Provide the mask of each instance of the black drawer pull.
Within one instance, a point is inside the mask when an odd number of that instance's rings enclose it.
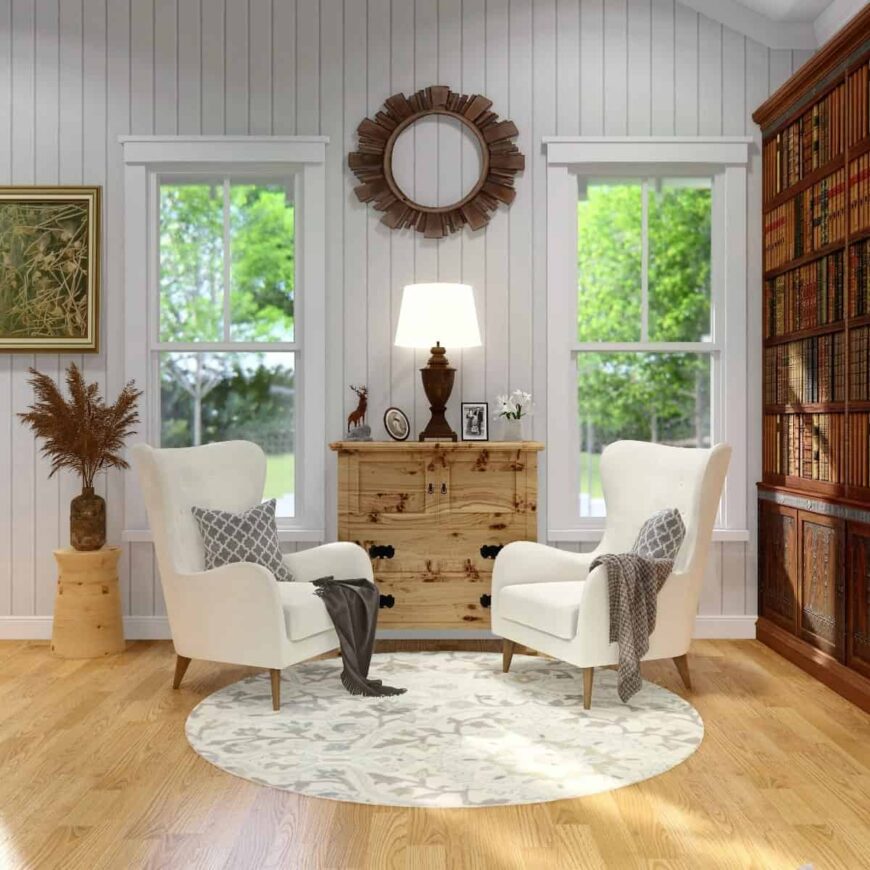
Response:
[[[431,481],[428,485],[427,490],[428,494],[430,494],[430,495],[434,493],[434,485]]]
[[[391,545],[371,545],[368,551],[371,558],[379,558],[392,559],[395,554],[395,548]]]
[[[504,545],[483,545],[480,549],[480,554],[483,559],[495,559]]]
[[[395,603],[395,599],[393,595],[385,595],[381,594],[379,597],[379,608],[393,608]]]
[[[441,494],[447,494],[447,484],[442,482],[441,487]]]
[[[480,603],[482,607],[486,608],[490,608],[491,604],[491,594],[483,594],[480,598]]]

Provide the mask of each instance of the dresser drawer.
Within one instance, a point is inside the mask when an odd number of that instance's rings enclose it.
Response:
[[[352,529],[349,539],[358,544],[369,553],[375,573],[434,573],[440,570],[439,559],[440,555],[431,531],[394,528],[386,529],[374,529],[373,528]]]
[[[489,628],[490,623],[489,610],[480,603],[481,596],[490,594],[490,580],[488,575],[477,578],[463,574],[382,574],[376,572],[375,579],[382,596],[392,596],[392,606],[380,608],[378,625],[383,628],[397,627],[408,628],[447,628],[456,627]]]

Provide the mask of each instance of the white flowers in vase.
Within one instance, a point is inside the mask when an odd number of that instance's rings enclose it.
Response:
[[[533,413],[532,395],[517,388],[509,395],[500,395],[496,397],[496,416],[502,418],[502,441],[520,441],[525,440],[523,429],[525,420]]]
[[[496,404],[497,408],[496,415],[509,420],[519,420],[532,414],[533,413],[532,394],[516,389],[510,395],[504,394],[496,397]]]

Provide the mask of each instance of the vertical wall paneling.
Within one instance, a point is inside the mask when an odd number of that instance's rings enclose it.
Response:
[[[699,15],[695,12],[677,1],[674,5],[674,61],[675,65],[674,88],[675,112],[674,134],[680,136],[693,136],[698,134],[698,39]]]
[[[606,0],[604,9],[604,134],[610,136],[623,136],[627,134],[628,96],[627,89],[627,9],[626,0]]]
[[[509,258],[504,255],[510,248],[510,225],[506,215],[500,214],[486,227],[486,304],[485,399],[493,403],[495,395],[512,390],[516,387],[508,382],[509,336],[508,320],[509,310]],[[509,21],[507,0],[486,0],[486,92],[501,115],[505,115],[510,104],[509,85]]]
[[[225,18],[225,0],[200,0],[201,4],[200,32],[201,36],[201,88],[200,92],[201,108],[201,133],[206,134],[221,134],[225,133],[224,108],[224,94],[225,72],[224,62]]]
[[[285,2],[273,2],[272,14],[272,115],[273,133],[277,135],[294,135],[296,122],[295,77],[296,51],[296,0],[285,0]]]
[[[332,400],[327,403],[327,432],[333,437],[339,437],[344,430],[343,417],[345,382],[343,312],[344,258],[338,254],[344,247],[344,208],[348,182],[345,174],[343,76],[336,74],[324,77],[317,94],[322,103],[318,110],[319,132],[330,137],[330,144],[326,151],[326,210],[330,236],[326,266],[326,283],[331,290],[326,299],[327,334],[329,338],[328,358],[336,362],[327,370],[327,390]],[[326,68],[336,71],[341,70],[343,59],[344,33],[341,0],[332,0],[323,4],[323,23],[318,25],[321,37],[318,56]],[[326,500],[327,535],[335,536],[337,508],[337,477],[335,461],[327,461]],[[288,89],[294,93],[293,102],[282,105],[282,120],[294,133],[297,122],[296,111],[299,97],[296,79],[297,71],[301,76],[306,70],[298,70],[295,65],[285,72],[285,77],[291,73],[293,77]],[[297,33],[298,23],[295,2],[292,17],[287,15],[288,39]],[[312,112],[306,103],[301,120],[305,123],[313,123]],[[299,51],[298,42],[294,42],[292,51],[295,60]],[[312,25],[303,20],[302,29],[307,33]],[[302,129],[307,134],[314,131]]]
[[[627,91],[631,96],[628,105],[628,136],[645,136],[651,134],[651,120],[653,80],[651,74],[651,55],[653,44],[651,29],[651,0],[628,0],[627,40],[628,60],[628,80]],[[656,82],[656,89],[660,87]]]
[[[391,317],[391,244],[393,233],[379,221],[382,214],[370,208],[358,205],[365,213],[367,244],[367,305],[363,315],[367,317],[366,382],[369,388],[369,406],[371,410],[368,419],[374,438],[385,438],[382,420],[384,410],[390,406],[390,377],[393,335]],[[368,41],[367,86],[367,116],[372,117],[390,94],[390,0],[369,0],[367,25]],[[355,200],[350,181],[345,185],[349,196]]]
[[[177,7],[177,128],[180,135],[197,135],[201,133],[202,108],[201,77],[203,62],[201,3],[181,1]]]
[[[249,86],[249,54],[248,31],[249,16],[248,3],[235,1],[226,3],[225,20],[225,91],[224,96],[225,132],[229,135],[243,135],[249,133],[249,103],[252,95]]]
[[[674,13],[674,0],[652,0],[650,13],[651,19],[651,60],[650,75],[651,87],[651,135],[674,135],[675,90]]]
[[[579,88],[581,135],[586,136],[602,135],[604,131],[604,0],[580,0],[580,84]],[[541,55],[541,51],[536,51],[536,64]],[[536,49],[541,47],[536,40]]]
[[[273,92],[272,87],[272,59],[274,48],[273,39],[272,0],[249,0],[248,60],[249,64],[249,132],[253,135],[269,135],[273,130],[272,111]]]
[[[464,401],[492,401],[486,390],[485,360],[487,351],[486,310],[486,230],[464,233],[461,242],[461,267],[462,281],[473,286],[483,346],[460,351],[456,358],[460,362],[461,394]],[[487,94],[485,54],[479,49],[486,39],[485,0],[462,0],[460,8],[460,49],[461,92]],[[473,184],[479,168],[479,157],[464,140],[461,155],[462,190],[466,190]],[[394,249],[399,242],[394,238]]]
[[[533,307],[533,253],[534,199],[533,174],[535,143],[533,132],[533,88],[534,74],[532,41],[528,38],[533,28],[532,8],[527,4],[512,2],[510,6],[509,34],[509,116],[519,128],[518,146],[526,158],[526,169],[516,180],[517,197],[509,213],[509,303],[508,318],[509,332],[508,379],[510,387],[534,392],[532,362],[534,316],[528,316]],[[578,103],[574,100],[579,82],[579,68],[575,63],[572,81],[574,91],[569,102]],[[579,117],[575,117],[575,127],[579,127]]]
[[[0,615],[47,615],[51,613],[55,571],[50,549],[68,543],[68,503],[79,487],[72,474],[50,480],[30,433],[12,416],[31,401],[27,370],[33,363],[55,376],[73,359],[113,397],[124,384],[123,175],[119,134],[319,134],[330,136],[327,161],[329,367],[326,399],[329,437],[340,437],[351,397],[346,384],[366,381],[374,437],[383,437],[381,418],[388,404],[408,412],[415,435],[429,417],[417,370],[429,355],[392,346],[402,286],[415,280],[462,280],[475,288],[484,346],[450,353],[460,370],[449,419],[458,428],[460,399],[493,401],[495,393],[519,386],[536,394],[535,437],[546,438],[546,175],[540,140],[547,135],[757,135],[748,113],[810,56],[807,52],[768,49],[671,0],[148,0],[0,0],[0,142],[0,182],[16,184],[100,184],[104,191],[102,348],[98,355],[0,355],[0,476],[9,483],[0,493]],[[409,92],[436,82],[490,96],[498,113],[517,122],[527,170],[517,178],[517,199],[510,210],[500,209],[486,229],[434,242],[408,232],[388,232],[372,209],[357,202],[345,163],[359,121],[397,91]],[[437,124],[418,130],[409,172],[419,195],[454,199],[473,182],[478,164],[471,145]],[[755,611],[755,505],[749,504],[751,542],[714,544],[701,606],[707,615]],[[747,444],[758,444],[757,311],[760,288],[758,154],[753,154],[748,176],[749,396]],[[121,566],[123,607],[128,616],[158,616],[165,611],[149,543],[126,544]],[[97,481],[109,502],[109,538],[119,542],[123,532],[124,474],[110,474]],[[327,481],[327,534],[334,534],[334,467],[330,460]],[[758,477],[759,456],[750,445],[750,478]],[[594,546],[587,542],[560,546],[579,553]],[[540,523],[545,532],[545,497],[542,491]]]

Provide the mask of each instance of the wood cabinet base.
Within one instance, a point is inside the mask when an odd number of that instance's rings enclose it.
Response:
[[[56,550],[54,554],[59,570],[52,631],[51,649],[56,655],[66,658],[93,658],[123,652],[125,647],[118,580],[117,566],[121,550],[115,546],[94,551]]]
[[[765,618],[760,617],[757,624],[757,639],[793,663],[848,700],[870,713],[870,681],[841,663],[831,656],[796,637]]]

